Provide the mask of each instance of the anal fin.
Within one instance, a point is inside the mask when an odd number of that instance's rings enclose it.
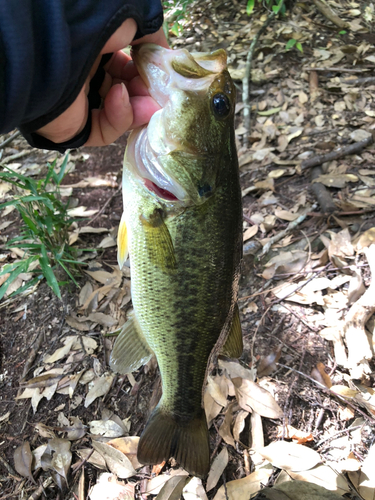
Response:
[[[144,364],[147,363],[153,354],[153,352],[149,346],[142,332],[133,310],[128,316],[128,319],[121,329],[120,333],[115,342],[110,359],[110,367],[114,372],[123,374],[132,372]]]
[[[233,315],[232,324],[229,333],[225,342],[221,349],[221,354],[231,358],[239,358],[243,351],[243,341],[241,325],[239,315],[239,309],[237,303],[234,308]]]

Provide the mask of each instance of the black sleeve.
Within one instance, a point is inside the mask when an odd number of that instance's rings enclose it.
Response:
[[[5,133],[17,127],[25,134],[29,134],[50,122],[68,108],[76,98],[104,44],[119,26],[128,18],[132,18],[136,21],[138,28],[135,38],[156,32],[162,24],[163,16],[160,0],[0,0],[0,133]]]

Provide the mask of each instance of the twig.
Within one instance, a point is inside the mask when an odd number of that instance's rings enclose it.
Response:
[[[41,329],[34,343],[29,352],[29,355],[25,363],[24,369],[22,375],[19,380],[20,383],[24,380],[34,361],[40,348],[43,341],[45,332],[44,329]]]
[[[25,150],[23,151],[22,151],[6,157],[7,158],[2,159],[0,164],[3,165],[4,165],[12,161],[23,157],[31,153],[33,151],[31,150]]]
[[[225,474],[223,471],[222,475],[223,483],[224,484],[225,498],[227,500],[229,500],[227,489]]]
[[[271,13],[254,38],[251,43],[247,57],[246,63],[246,67],[245,76],[242,81],[243,87],[242,95],[242,99],[244,104],[243,113],[244,121],[244,125],[246,132],[244,135],[243,146],[246,147],[248,146],[248,138],[250,131],[250,119],[251,117],[250,112],[251,108],[249,100],[250,80],[252,65],[252,60],[255,47],[260,37],[276,16],[282,7],[285,0],[281,0],[278,7],[278,10]]]
[[[314,448],[318,448],[321,447],[322,444],[328,441],[330,441],[343,434],[348,433],[363,427],[363,423],[362,425],[358,425],[353,427],[350,427],[346,429],[344,429],[338,432],[333,435],[319,441],[314,447]]]
[[[75,464],[72,466],[73,472],[75,475],[79,470],[89,459],[92,455],[94,453],[95,449],[93,448],[88,454],[86,457],[87,458],[82,459],[78,464]]]
[[[328,268],[331,264],[331,262],[328,263],[328,264],[319,270],[314,272],[313,276],[310,277],[307,281],[300,285],[285,296],[282,297],[273,302],[272,301],[272,306],[279,303],[284,300],[288,298],[290,296],[294,294],[304,287],[313,280],[320,274]]]
[[[281,231],[267,242],[263,248],[262,253],[262,255],[265,255],[270,250],[272,245],[280,240],[285,237],[288,233],[294,229],[306,219],[307,215],[307,210],[305,213],[301,215],[296,219],[288,224],[287,228],[285,230]],[[311,210],[315,210],[318,204],[314,204],[309,211]]]
[[[313,2],[317,8],[321,13],[326,18],[341,29],[349,28],[349,24],[345,21],[342,20],[328,5],[324,3],[320,0],[313,0]]]
[[[122,188],[122,187],[121,183],[120,185],[116,191],[108,199],[103,206],[95,216],[92,220],[91,218],[90,224],[91,224],[102,214],[113,199],[115,197],[118,195]]]
[[[29,500],[37,500],[41,497],[44,492],[45,494],[45,489],[49,487],[52,482],[53,482],[52,477],[48,477],[38,488],[28,499]]]
[[[17,137],[20,135],[20,131],[17,130],[17,131],[5,140],[0,144],[0,149],[4,148],[5,147],[9,144]]]
[[[370,84],[375,83],[375,77],[365,77],[361,78],[353,79],[348,79],[341,82],[347,85],[360,85],[370,83]]]
[[[295,316],[298,320],[304,324],[307,328],[315,333],[317,333],[317,329],[316,329],[311,326],[302,318],[296,313],[294,311],[284,304],[283,303],[283,308],[287,309],[291,314]]]
[[[339,72],[339,73],[343,72],[355,74],[361,74],[365,71],[369,71],[371,69],[369,68],[362,68],[360,69],[356,68],[334,67],[306,67],[302,69],[305,71],[330,72]]]
[[[7,461],[3,458],[1,454],[0,455],[0,462],[8,471],[16,480],[21,481],[21,477],[17,475],[17,474],[15,471]]]
[[[374,419],[370,417],[364,412],[348,401],[342,396],[336,393],[324,385],[319,382],[308,375],[300,371],[286,365],[284,365],[280,363],[275,364],[279,366],[298,373],[309,380],[317,385],[323,390],[330,393],[332,395],[336,397],[349,406],[355,411],[359,413],[370,422],[370,423],[375,424],[375,419]]]
[[[344,156],[349,155],[360,152],[363,149],[373,143],[373,138],[371,134],[370,136],[363,140],[349,145],[345,147],[339,148],[324,155],[318,155],[314,157],[304,160],[301,164],[301,170],[318,166],[326,162],[334,160],[340,158]]]

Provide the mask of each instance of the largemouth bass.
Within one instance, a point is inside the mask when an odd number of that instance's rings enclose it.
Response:
[[[237,305],[237,293],[242,246],[242,205],[234,133],[235,88],[226,67],[226,52],[221,50],[208,54],[190,54],[185,50],[170,50],[147,43],[134,50],[133,59],[152,96],[162,108],[152,116],[148,126],[132,131],[125,154],[123,173],[123,196],[124,210],[118,234],[118,257],[120,268],[130,253],[133,310],[116,341],[111,357],[111,368],[120,373],[132,372],[155,355],[160,369],[162,384],[162,397],[149,419],[139,441],[138,460],[145,464],[156,464],[173,457],[191,474],[202,477],[208,473],[210,463],[209,435],[202,403],[202,393],[208,362],[219,350],[232,357],[238,357],[242,351],[242,338]]]

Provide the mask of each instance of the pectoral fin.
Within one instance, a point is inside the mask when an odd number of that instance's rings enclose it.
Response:
[[[110,366],[113,371],[121,374],[130,373],[149,361],[153,353],[146,340],[143,334],[133,310],[128,316],[128,320],[123,326],[113,348],[110,359]]]
[[[228,336],[221,350],[222,354],[231,358],[236,358],[240,357],[243,351],[243,342],[241,326],[240,322],[238,305],[236,304],[234,308],[232,323]]]
[[[125,221],[124,213],[123,212],[118,231],[117,242],[118,251],[117,256],[118,263],[121,270],[125,262],[128,258],[128,238],[127,229]]]
[[[163,219],[162,215],[159,211],[155,211],[150,218],[141,217],[141,219],[146,239],[146,247],[151,261],[157,266],[167,273],[173,273],[176,269],[176,262],[172,239],[168,229]]]

